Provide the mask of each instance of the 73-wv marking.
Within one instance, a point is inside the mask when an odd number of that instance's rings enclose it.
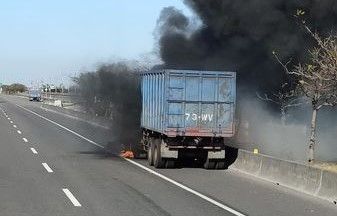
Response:
[[[213,119],[213,114],[203,114],[199,115],[195,113],[185,113],[186,119],[186,121],[190,120],[195,121],[199,120],[203,121],[207,121],[211,122]]]

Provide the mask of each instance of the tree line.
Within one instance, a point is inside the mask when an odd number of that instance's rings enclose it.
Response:
[[[18,83],[13,83],[15,84],[7,85],[2,85],[1,87],[3,92],[9,94],[21,93],[27,91],[27,87],[25,85]]]

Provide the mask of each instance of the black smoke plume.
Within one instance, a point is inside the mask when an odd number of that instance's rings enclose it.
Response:
[[[111,120],[111,139],[114,141],[110,143],[114,145],[114,150],[117,147],[123,147],[127,148],[132,147],[136,147],[139,142],[140,130],[141,98],[140,100],[140,77],[137,72],[123,63],[102,65],[97,68],[96,71],[83,73],[76,79],[83,100],[85,104],[84,107],[88,112],[94,115],[104,117]]]
[[[333,0],[218,0],[184,0],[185,4],[189,6],[199,19],[201,23],[197,29],[193,28],[194,20],[186,16],[180,11],[172,7],[164,8],[158,21],[160,55],[166,68],[188,69],[223,70],[238,71],[239,88],[248,87],[255,90],[269,91],[279,87],[286,78],[280,66],[275,61],[272,52],[276,51],[283,62],[291,59],[294,64],[305,59],[307,50],[313,45],[313,41],[307,33],[301,29],[300,21],[304,19],[311,28],[323,35],[336,29],[337,19],[337,1]],[[303,11],[300,18],[296,18],[298,11]]]
[[[283,69],[273,56],[273,52],[277,52],[278,57],[284,62],[292,61],[288,68],[305,61],[309,50],[316,45],[311,36],[304,30],[302,21],[314,31],[316,31],[323,37],[330,33],[335,33],[337,26],[337,0],[184,0],[185,4],[189,7],[197,18],[185,16],[183,12],[172,7],[164,8],[157,22],[156,30],[160,55],[165,68],[205,70],[228,70],[237,72],[238,86],[238,99],[237,114],[238,122],[248,122],[242,131],[239,130],[238,138],[243,140],[241,144],[239,139],[234,143],[235,147],[250,149],[257,148],[263,153],[286,159],[304,161],[307,147],[307,135],[310,116],[310,107],[306,106],[300,107],[296,110],[291,110],[287,115],[288,120],[286,128],[279,121],[278,108],[257,99],[256,91],[269,94],[277,92],[283,83],[291,81],[285,74]],[[318,129],[321,142],[317,148],[317,158],[324,160],[336,160],[336,156],[331,152],[336,152],[336,146],[331,137],[335,137],[336,123],[328,123],[327,119],[331,119],[335,114],[331,112],[320,116],[321,125],[328,125]],[[291,88],[295,87],[294,83],[289,83]]]

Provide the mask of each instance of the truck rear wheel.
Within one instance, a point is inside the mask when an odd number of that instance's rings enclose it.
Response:
[[[216,161],[212,160],[207,158],[204,164],[204,168],[207,169],[215,169],[216,165]]]
[[[224,160],[220,160],[216,162],[216,163],[215,169],[222,170],[220,169],[225,169],[225,161]]]
[[[165,166],[165,162],[161,156],[161,139],[157,139],[159,138],[155,139],[154,139],[152,144],[154,145],[153,159],[154,167],[157,168],[164,168]]]
[[[167,159],[165,163],[165,168],[171,169],[175,168],[176,162],[175,160],[171,159]]]
[[[148,164],[149,166],[153,166],[154,164],[153,156],[154,154],[154,144],[153,139],[155,138],[150,138],[148,142],[148,150],[147,154]]]

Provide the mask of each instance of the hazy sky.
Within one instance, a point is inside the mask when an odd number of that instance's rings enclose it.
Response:
[[[161,9],[166,6],[174,6],[184,11],[189,12],[181,0],[60,0],[56,1],[36,0],[10,0],[0,2],[0,83],[22,82],[29,85],[32,81],[57,82],[67,82],[68,77],[86,69],[90,69],[98,62],[108,62],[119,58],[126,59],[136,59],[142,54],[152,52],[154,43],[153,32]]]

